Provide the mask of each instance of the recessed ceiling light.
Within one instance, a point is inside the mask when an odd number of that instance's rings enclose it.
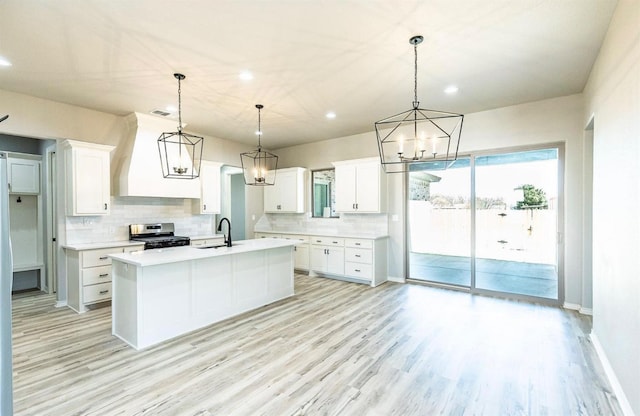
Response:
[[[239,76],[240,79],[246,81],[252,80],[254,78],[252,73],[250,71],[246,70],[240,73]]]
[[[446,87],[444,91],[447,94],[453,94],[457,93],[459,89],[457,86],[453,85]]]
[[[8,67],[12,66],[11,62],[9,61],[5,58],[1,56],[0,57],[0,66]]]
[[[328,119],[332,119],[336,118],[336,113],[331,111],[326,114],[326,116]]]

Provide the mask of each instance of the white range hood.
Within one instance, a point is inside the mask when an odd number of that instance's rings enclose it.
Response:
[[[177,131],[177,120],[167,120],[141,113],[133,113],[126,117],[127,125],[127,138],[118,149],[122,162],[119,177],[119,188],[116,193],[120,196],[186,198],[200,198],[200,179],[172,179],[163,177],[157,141],[162,132]]]

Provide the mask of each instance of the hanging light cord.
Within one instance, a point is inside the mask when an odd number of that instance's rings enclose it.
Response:
[[[417,96],[417,77],[418,65],[417,48],[418,42],[414,42],[414,99],[413,106],[416,110],[419,106],[419,104]]]
[[[261,108],[258,108],[258,136],[259,140],[258,147],[258,151],[262,150],[261,149],[261,138],[262,134],[261,129]]]
[[[178,111],[179,121],[178,132],[180,133],[182,130],[181,111],[181,77],[177,76],[178,82]]]

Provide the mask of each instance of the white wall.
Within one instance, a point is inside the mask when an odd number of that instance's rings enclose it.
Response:
[[[118,181],[117,174],[119,170],[118,146],[127,147],[127,125],[125,118],[96,111],[7,91],[0,90],[0,106],[4,114],[10,114],[9,118],[0,125],[0,134],[43,139],[70,139],[116,146],[112,154],[112,184]],[[205,136],[203,159],[220,162],[234,166],[240,166],[240,153],[254,148],[219,138]],[[85,235],[81,235],[87,224],[79,225],[77,218],[68,218],[64,216],[64,197],[59,197],[58,202],[58,241],[60,245],[65,244],[68,234],[73,238],[80,236],[83,240],[89,238]],[[262,200],[262,188],[246,187],[246,229],[252,233],[255,223],[263,211]],[[58,249],[58,300],[63,303],[66,299],[66,272],[63,249]],[[114,223],[113,217],[108,220],[88,219],[89,226],[103,225],[109,228],[98,230],[95,239],[104,238],[110,228],[115,227],[117,237],[123,235],[122,229],[128,219],[123,218],[123,224],[119,226]],[[64,184],[63,158],[58,158],[58,184]],[[122,202],[123,209],[132,204],[145,205],[144,201],[124,201],[115,197],[116,205]],[[190,204],[185,201],[181,218],[191,214]],[[184,224],[188,229],[195,222],[189,221]],[[65,188],[59,185],[58,190],[62,196]],[[144,217],[144,213],[140,213],[140,217]],[[114,212],[118,212],[117,205]],[[202,223],[196,219],[195,223]]]
[[[621,0],[618,4],[597,60],[585,90],[585,110],[582,123],[585,127],[593,115],[594,122],[593,187],[593,338],[610,373],[619,398],[629,414],[640,414],[640,251],[640,225],[638,211],[640,204],[640,175],[638,171],[640,154],[640,1]]]
[[[461,153],[475,151],[563,142],[566,148],[565,179],[565,204],[564,208],[565,226],[565,304],[582,305],[582,147],[582,133],[583,97],[579,94],[466,115],[461,140]],[[315,169],[331,167],[331,161],[377,156],[378,152],[374,131],[368,133],[328,140],[280,149],[274,152],[279,155],[281,167],[300,166]],[[402,174],[390,174],[388,178],[389,224],[390,243],[389,248],[389,276],[401,279],[405,278],[404,261],[404,186]],[[393,221],[394,216],[398,216],[398,221]]]

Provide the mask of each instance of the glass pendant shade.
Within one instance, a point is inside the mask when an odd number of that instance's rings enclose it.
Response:
[[[417,96],[417,45],[423,41],[422,36],[415,36],[410,39],[410,43],[414,46],[414,98],[411,109],[375,122],[375,128],[381,163],[386,173],[398,173],[424,169],[435,170],[447,169],[457,158],[464,115],[455,113],[420,108]]]
[[[275,184],[276,173],[278,160],[278,156],[261,148],[261,137],[262,133],[261,129],[260,110],[264,107],[260,103],[255,106],[258,110],[258,130],[257,134],[259,138],[258,148],[253,151],[241,153],[241,164],[243,171],[245,184],[252,186],[270,186]]]
[[[177,132],[163,132],[158,139],[158,147],[159,151],[163,177],[167,178],[184,179],[194,179],[199,177],[202,156],[203,142],[203,137],[185,133],[182,131],[181,108],[181,81],[186,78],[183,74],[175,73],[174,76],[178,81],[178,110],[179,122]]]

